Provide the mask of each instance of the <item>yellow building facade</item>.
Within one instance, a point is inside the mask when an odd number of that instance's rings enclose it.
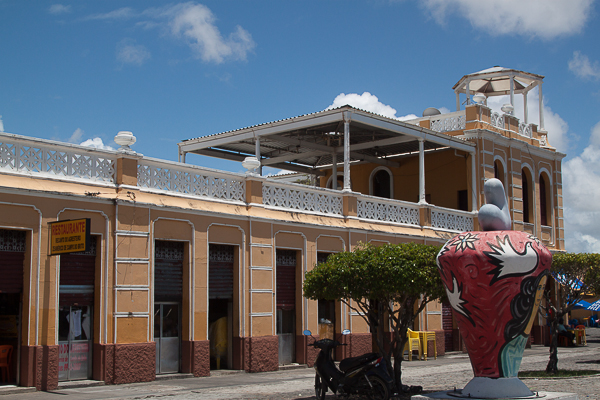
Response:
[[[318,333],[323,321],[330,321],[335,334],[350,328],[349,345],[340,357],[361,354],[371,348],[371,338],[363,318],[342,304],[308,300],[302,297],[303,274],[332,253],[351,250],[361,242],[382,243],[415,242],[440,245],[457,233],[478,228],[476,210],[484,203],[483,184],[491,176],[501,179],[507,190],[514,230],[524,230],[538,236],[550,250],[564,250],[561,180],[561,154],[549,145],[546,132],[509,114],[497,114],[480,102],[453,113],[427,115],[414,121],[401,122],[347,106],[179,143],[182,162],[189,153],[240,160],[253,155],[261,164],[296,171],[315,177],[310,185],[286,182],[254,172],[238,174],[145,157],[125,147],[117,151],[106,151],[4,133],[0,134],[0,253],[3,281],[0,285],[0,344],[13,346],[11,382],[48,391],[66,380],[91,379],[113,384],[155,380],[159,374],[181,373],[207,377],[214,368],[238,369],[253,372],[277,370],[284,363],[311,364],[314,358],[301,332],[306,328]],[[50,255],[51,222],[90,219],[90,244],[84,252]],[[438,303],[429,305],[415,322],[415,329],[437,331],[438,353],[452,346],[453,325],[448,320],[449,309]]]

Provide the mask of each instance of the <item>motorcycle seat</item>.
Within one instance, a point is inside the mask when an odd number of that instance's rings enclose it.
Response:
[[[367,353],[360,356],[355,357],[347,358],[341,361],[339,365],[339,369],[344,372],[346,372],[354,368],[374,360],[380,356],[376,353]]]

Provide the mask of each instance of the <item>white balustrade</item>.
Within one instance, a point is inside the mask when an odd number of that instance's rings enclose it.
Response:
[[[431,213],[431,227],[451,231],[461,232],[472,231],[474,227],[474,217],[473,213],[466,212],[457,210],[447,209],[440,207],[432,206]]]
[[[359,196],[357,204],[357,214],[358,218],[387,222],[391,222],[416,226],[420,226],[419,209],[418,204],[402,202],[397,200],[388,200],[371,196]]]
[[[531,138],[532,136],[532,125],[530,124],[520,123],[519,126],[519,134],[526,137]]]
[[[454,131],[458,130],[465,129],[466,125],[466,115],[463,111],[455,113],[447,114],[443,114],[438,116],[430,117],[430,129],[437,132],[445,132]]]
[[[263,204],[269,206],[290,210],[341,216],[343,209],[343,203],[342,196],[339,192],[326,189],[310,188],[306,186],[297,184],[274,184],[270,182],[263,182],[262,188]]]
[[[22,136],[0,133],[0,170],[13,173],[42,176],[72,180],[89,180],[104,183],[115,183],[116,154],[112,152],[99,150],[86,147],[38,139],[33,140]]]
[[[204,197],[213,199],[245,202],[245,178],[234,174],[223,173],[215,170],[206,169],[169,162],[145,158],[138,162],[138,187],[167,192]]]
[[[490,123],[491,125],[500,129],[505,129],[505,124],[504,115],[496,112],[492,112],[494,113],[491,113],[491,118]]]

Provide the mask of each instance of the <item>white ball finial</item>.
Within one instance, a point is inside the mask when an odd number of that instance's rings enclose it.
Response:
[[[256,169],[260,167],[260,161],[254,156],[248,156],[250,157],[246,157],[242,163],[242,166],[248,170],[247,174],[253,175],[257,175]]]
[[[127,152],[133,152],[133,150],[129,147],[136,142],[136,137],[129,131],[119,131],[117,135],[115,136],[114,140],[116,144],[122,146],[117,150]]]
[[[510,104],[506,103],[508,104],[504,104],[501,108],[501,110],[505,113],[509,115],[513,115],[512,114],[514,110],[514,107]]]

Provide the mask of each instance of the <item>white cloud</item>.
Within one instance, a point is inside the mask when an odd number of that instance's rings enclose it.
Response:
[[[569,144],[567,135],[569,128],[567,122],[564,120],[548,106],[544,103],[543,107],[544,123],[544,128],[548,133],[548,144],[554,147],[559,151],[564,152],[568,150]],[[539,90],[536,88],[529,92],[527,100],[528,104],[528,122],[533,123],[539,126]],[[487,104],[493,111],[501,113],[501,109],[502,105],[510,102],[508,94],[507,96],[497,96],[488,98]],[[522,122],[524,122],[524,105],[523,96],[519,94],[514,96],[514,115]]]
[[[195,57],[207,62],[221,63],[228,59],[237,60],[246,60],[247,54],[254,49],[255,44],[250,34],[239,25],[227,38],[224,38],[215,24],[215,18],[210,9],[203,5],[190,2],[176,5],[162,12],[169,18],[168,23],[172,35],[185,39],[194,53]]]
[[[132,18],[136,16],[136,14],[132,8],[128,7],[124,7],[105,13],[100,13],[87,16],[84,20],[124,20]]]
[[[68,13],[72,12],[71,11],[71,6],[69,5],[55,4],[51,6],[50,6],[48,10],[49,13],[54,15],[58,15]]]
[[[0,115],[0,132],[4,132],[4,125],[2,119],[2,115]]]
[[[600,122],[593,127],[590,137],[590,143],[579,156],[573,158],[563,163],[562,173],[564,208],[565,238],[567,252],[600,252],[600,232],[598,228],[600,224],[600,204],[598,200],[600,196]]]
[[[151,58],[151,54],[146,48],[145,46],[136,44],[135,39],[127,38],[122,40],[117,44],[116,49],[116,58],[120,63],[125,64],[142,65],[146,61]]]
[[[580,33],[591,14],[593,0],[484,0],[423,0],[422,4],[433,19],[441,25],[445,25],[449,14],[455,14],[465,18],[476,28],[492,35],[520,35],[530,37],[537,37],[548,40],[561,36],[566,36]]]
[[[68,140],[69,143],[76,143],[80,141],[84,134],[84,132],[82,129],[78,128],[77,128]]]
[[[88,139],[81,143],[80,144],[80,145],[94,148],[99,149],[109,150],[113,150],[115,149],[110,146],[106,145],[105,146],[101,138],[97,137],[96,137],[92,139]]]
[[[345,105],[349,105],[360,109],[378,114],[390,118],[396,118],[396,109],[395,109],[388,105],[381,103],[377,97],[368,92],[365,92],[361,95],[354,93],[350,93],[348,94],[342,93],[338,95],[327,109],[337,108]]]
[[[332,104],[326,108],[327,110],[347,105],[387,117],[403,121],[418,119],[420,117],[414,114],[409,114],[402,116],[396,116],[397,110],[390,106],[382,103],[379,101],[378,97],[368,92],[365,92],[361,95],[354,93],[347,94],[343,93],[339,94],[334,100]],[[442,114],[450,112],[446,107],[438,108]]]
[[[573,58],[569,61],[568,66],[573,73],[580,78],[585,79],[593,79],[597,80],[600,79],[600,65],[598,61],[592,63],[587,56],[582,54],[578,51],[574,51]]]
[[[190,2],[147,9],[137,13],[133,8],[125,7],[105,13],[89,15],[83,20],[102,20],[109,21],[139,19],[134,26],[146,30],[158,28],[165,34],[184,41],[191,49],[194,57],[206,62],[212,62],[218,64],[231,60],[246,60],[248,55],[256,46],[250,33],[238,25],[227,37],[223,36],[216,24],[216,18],[210,9],[204,5]],[[126,47],[118,55],[123,63],[141,64],[149,58],[149,53],[145,48],[139,46],[135,47]]]

